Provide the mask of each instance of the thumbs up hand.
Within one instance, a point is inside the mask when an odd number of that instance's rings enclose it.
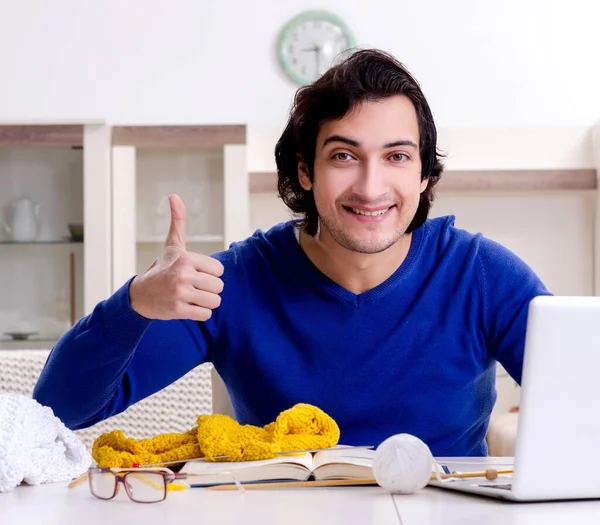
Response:
[[[206,321],[211,317],[213,309],[217,308],[221,302],[220,294],[223,290],[224,284],[220,277],[224,274],[224,267],[220,261],[205,255],[187,252],[185,242],[185,206],[179,196],[172,194],[169,198],[171,213],[170,228],[161,251],[157,259],[147,271],[135,277],[130,286],[130,302],[133,309],[142,316],[151,319],[169,320],[174,319],[187,319],[199,321]]]

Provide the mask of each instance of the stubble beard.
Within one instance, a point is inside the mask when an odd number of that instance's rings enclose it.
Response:
[[[320,229],[324,228],[335,242],[345,249],[356,253],[365,254],[377,254],[385,251],[393,246],[402,239],[405,234],[409,224],[399,226],[385,239],[381,239],[377,238],[369,240],[361,239],[356,239],[346,233],[342,227],[332,218],[319,214]],[[376,231],[379,225],[374,225]]]

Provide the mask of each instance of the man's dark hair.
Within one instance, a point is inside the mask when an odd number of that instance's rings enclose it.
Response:
[[[416,110],[419,128],[422,171],[421,179],[429,179],[427,188],[422,192],[417,211],[407,230],[408,233],[421,226],[427,218],[434,198],[433,190],[444,170],[437,149],[437,132],[431,110],[417,82],[406,69],[404,65],[388,54],[378,50],[368,49],[356,51],[343,61],[332,67],[314,83],[300,88],[296,93],[288,122],[285,129],[276,145],[275,153],[278,175],[278,194],[291,211],[300,216],[300,226],[308,235],[315,235],[318,227],[318,214],[312,190],[308,192],[301,186],[298,175],[298,161],[305,163],[311,181],[313,182],[316,140],[321,125],[328,121],[342,118],[359,103],[382,99],[397,95],[403,95],[409,98]]]

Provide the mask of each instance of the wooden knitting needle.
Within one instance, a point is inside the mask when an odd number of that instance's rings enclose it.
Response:
[[[294,488],[319,487],[358,486],[359,485],[377,485],[376,479],[371,478],[366,479],[344,480],[331,480],[309,481],[287,482],[242,483],[243,488],[248,490],[261,489]],[[484,477],[489,480],[496,480],[499,474],[506,474],[514,472],[508,469],[502,470],[488,469],[484,471],[478,471],[450,474],[440,474],[440,479],[457,478],[455,479],[468,478]],[[233,484],[223,484],[204,487],[210,490],[229,491],[234,490],[238,490],[237,486]],[[434,481],[439,478],[433,473],[430,479]]]
[[[374,449],[373,445],[357,446],[343,446],[338,445],[333,447],[317,449],[290,450],[275,452],[274,455],[283,455],[334,450]],[[177,464],[195,461],[204,461],[203,457],[199,458],[192,458],[161,462],[139,465],[138,468],[144,468]],[[68,488],[74,488],[83,482],[88,476],[87,472],[69,483]],[[215,456],[215,459],[227,459],[227,456]]]
[[[88,475],[87,471],[77,478],[70,482],[68,486],[68,488],[73,488],[77,486],[87,479]]]
[[[73,488],[79,485],[88,478],[88,472],[85,472],[77,478],[73,480],[68,484],[68,488]],[[130,469],[126,469],[124,470],[128,470]]]
[[[287,488],[320,487],[355,486],[360,485],[377,485],[376,479],[371,478],[366,479],[348,480],[326,480],[314,481],[280,482],[243,483],[244,489],[266,489]],[[513,473],[513,469],[486,469],[488,470],[448,474],[440,474],[440,479],[461,479],[483,477],[489,480],[495,480],[501,474],[508,474]],[[203,487],[212,490],[238,490],[235,484],[227,484]],[[68,487],[72,488],[82,483],[88,477],[87,472],[76,479],[69,483]],[[438,479],[437,474],[432,474],[430,479],[434,481]]]
[[[342,486],[365,485],[377,485],[376,479],[368,479],[347,480],[331,480],[309,481],[277,482],[267,482],[253,483],[251,482],[241,483],[244,489],[266,489],[289,488],[318,487],[333,487]],[[239,490],[235,484],[225,484],[202,487],[211,490],[218,490],[222,491]]]
[[[444,479],[455,478],[459,479],[464,478],[471,478],[484,477],[489,480],[493,480],[497,479],[498,475],[503,474],[509,474],[514,473],[512,469],[488,469],[484,471],[475,471],[469,472],[444,474],[440,474],[440,479]],[[433,481],[437,480],[438,478],[436,474],[432,474],[430,479]]]

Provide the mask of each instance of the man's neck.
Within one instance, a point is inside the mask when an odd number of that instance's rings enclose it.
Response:
[[[325,275],[334,282],[354,294],[361,294],[379,285],[389,278],[402,264],[408,253],[411,244],[412,234],[406,234],[394,245],[383,252],[375,254],[363,254],[349,251],[341,246],[332,239],[327,237],[312,237],[300,231],[300,245],[313,264]]]

